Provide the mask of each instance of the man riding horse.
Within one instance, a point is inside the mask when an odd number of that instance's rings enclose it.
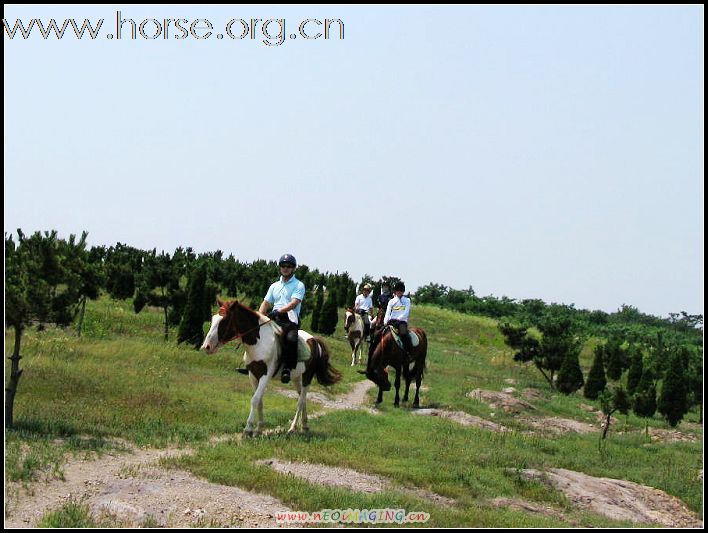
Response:
[[[370,313],[371,314],[373,307],[372,299],[370,295],[372,289],[371,285],[367,283],[362,287],[362,294],[360,294],[356,297],[354,305],[354,311],[362,317],[364,324],[364,338],[370,341],[371,319]]]
[[[401,280],[394,285],[393,292],[393,296],[388,303],[383,322],[384,327],[390,325],[397,330],[407,355],[410,357],[412,353],[412,346],[408,331],[408,323],[411,307],[411,302],[409,298],[404,295],[405,289],[405,285]]]
[[[281,275],[280,279],[271,285],[259,309],[260,314],[265,314],[282,328],[283,350],[283,367],[281,378],[281,383],[289,383],[291,370],[297,365],[298,333],[300,325],[300,319],[301,303],[304,298],[306,290],[303,283],[293,276],[297,263],[295,257],[290,254],[284,254],[280,258],[278,263]]]

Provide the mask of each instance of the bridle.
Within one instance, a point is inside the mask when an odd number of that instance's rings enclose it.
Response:
[[[240,333],[229,339],[223,342],[222,345],[224,345],[232,341],[240,338],[256,330],[260,329],[260,327],[269,323],[273,321],[272,319],[268,318],[266,322],[260,323],[256,326],[244,332]],[[227,310],[225,306],[221,306],[218,314],[223,317]]]

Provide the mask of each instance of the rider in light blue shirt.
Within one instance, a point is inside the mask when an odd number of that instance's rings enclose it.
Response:
[[[305,296],[305,285],[294,277],[294,271],[297,265],[295,257],[290,254],[285,254],[280,258],[278,263],[281,275],[280,279],[271,285],[259,309],[260,313],[265,314],[283,329],[283,369],[281,373],[281,381],[287,384],[290,380],[290,372],[297,364],[298,330],[300,326],[299,316],[302,302]]]
[[[297,299],[300,302],[290,311],[287,314],[291,322],[299,323],[299,318],[301,310],[301,303],[305,296],[306,289],[303,283],[292,275],[286,282],[282,276],[280,280],[273,283],[269,288],[264,300],[268,302],[275,310],[279,310],[292,302],[293,298]]]

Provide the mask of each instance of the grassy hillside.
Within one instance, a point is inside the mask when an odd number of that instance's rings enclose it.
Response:
[[[474,389],[501,391],[512,378],[516,390],[535,389],[539,395],[533,417],[556,416],[594,423],[596,417],[579,406],[592,403],[578,394],[568,397],[552,392],[536,369],[515,363],[493,320],[425,306],[414,307],[411,324],[426,329],[429,340],[428,367],[420,406],[464,411],[518,430],[510,433],[493,433],[434,417],[412,416],[407,409],[393,409],[393,392],[386,393],[379,416],[357,411],[336,411],[312,421],[312,434],[289,437],[281,435],[211,445],[208,437],[241,432],[248,414],[251,391],[248,379],[236,373],[244,350],[230,345],[212,357],[175,343],[176,332],[171,331],[169,343],[162,342],[162,312],[149,309],[136,316],[128,303],[103,298],[88,305],[83,337],[79,340],[71,330],[28,331],[23,339],[23,374],[15,402],[16,430],[6,433],[6,479],[30,481],[41,474],[61,476],[61,454],[104,450],[112,446],[108,438],[119,437],[144,446],[192,445],[198,453],[173,462],[212,481],[270,493],[295,509],[312,511],[327,508],[372,508],[393,507],[428,511],[432,516],[428,526],[518,527],[567,527],[568,521],[491,507],[487,503],[496,497],[515,497],[562,506],[574,524],[598,526],[628,525],[572,510],[561,494],[535,482],[525,481],[516,472],[523,468],[561,467],[597,476],[624,479],[655,487],[681,499],[690,509],[702,514],[702,482],[696,474],[702,467],[701,426],[681,423],[680,431],[699,434],[698,442],[646,443],[641,418],[621,416],[602,452],[598,451],[598,433],[549,436],[527,433],[531,428],[520,419],[465,396]],[[293,477],[280,475],[254,461],[273,457],[347,467],[393,479],[401,485],[420,487],[458,500],[455,509],[446,509],[394,490],[372,495],[314,485]],[[344,380],[330,392],[341,395],[363,377],[350,367],[350,350],[340,323],[337,333],[327,341],[336,367],[344,373]],[[295,401],[273,392],[274,383],[264,397],[267,428],[286,424],[295,412]],[[586,375],[591,363],[591,346],[586,346],[580,361]],[[7,331],[6,352],[11,351],[13,335]],[[665,423],[657,417],[649,425],[665,429]],[[318,404],[309,402],[308,412],[318,412]],[[687,421],[698,421],[692,413]]]

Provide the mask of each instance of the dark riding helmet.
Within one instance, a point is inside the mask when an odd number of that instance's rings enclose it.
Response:
[[[279,266],[290,265],[293,267],[297,267],[297,262],[294,256],[290,254],[285,254],[280,257],[278,264]]]
[[[398,282],[397,281],[393,288],[394,291],[400,291],[405,292],[405,284],[401,281]]]

